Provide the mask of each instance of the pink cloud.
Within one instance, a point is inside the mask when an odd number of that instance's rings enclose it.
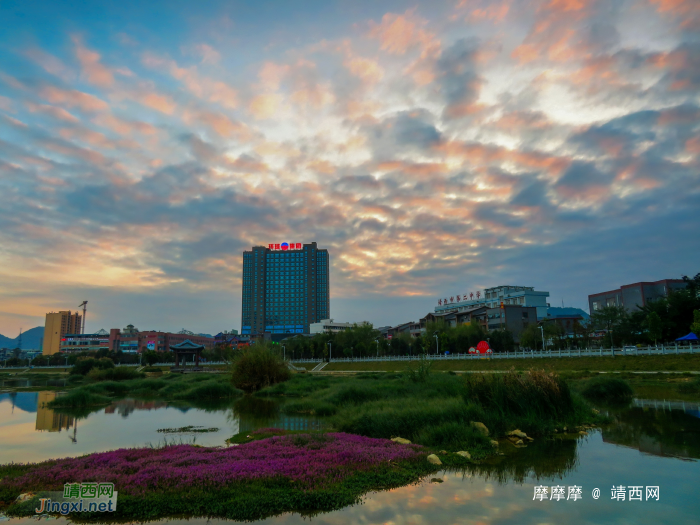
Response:
[[[79,119],[64,109],[49,105],[31,103],[33,102],[27,102],[27,108],[33,113],[40,113],[48,115],[55,119],[67,122],[74,123],[78,122]]]
[[[152,91],[140,94],[136,100],[143,105],[151,108],[163,113],[170,115],[174,112],[176,105],[172,98],[166,95]]]
[[[54,104],[61,104],[70,107],[74,107],[87,112],[96,112],[103,111],[108,109],[108,104],[104,101],[92,95],[80,91],[68,89],[64,89],[54,86],[46,86],[39,91],[43,98]]]
[[[122,119],[111,114],[100,114],[92,121],[99,125],[109,129],[121,135],[129,136],[135,133],[138,133],[146,135],[152,135],[157,132],[157,128],[150,124],[139,121],[131,121]]]
[[[61,60],[37,47],[26,50],[24,53],[28,58],[36,63],[49,73],[65,80],[69,80],[74,76],[66,65]]]
[[[102,87],[111,87],[114,83],[114,77],[111,70],[100,63],[101,55],[85,47],[79,37],[73,35],[72,39],[76,48],[76,55],[81,65],[83,76],[92,84]]]
[[[251,100],[248,109],[251,114],[257,119],[266,119],[275,116],[279,110],[282,102],[282,96],[278,94],[274,93],[272,94],[262,94],[255,97]]]
[[[215,64],[220,60],[221,56],[219,52],[212,47],[206,44],[202,43],[195,46],[195,52],[202,58],[202,63],[209,64]]]
[[[427,31],[423,28],[428,22],[414,14],[415,9],[409,9],[403,14],[386,13],[379,24],[371,21],[368,36],[378,39],[381,43],[381,49],[391,54],[403,55],[408,51],[417,47],[424,52],[429,49],[440,45],[434,34]]]

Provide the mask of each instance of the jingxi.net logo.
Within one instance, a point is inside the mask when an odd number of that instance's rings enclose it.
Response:
[[[35,513],[39,514],[48,513],[59,513],[63,515],[82,512],[116,512],[118,494],[114,489],[113,483],[87,482],[89,483],[65,483],[63,492],[51,492],[45,493],[48,497],[39,498],[39,507],[35,508]]]

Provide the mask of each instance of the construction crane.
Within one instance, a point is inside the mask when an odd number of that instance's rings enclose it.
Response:
[[[84,334],[85,332],[85,325],[86,311],[86,307],[89,301],[85,300],[78,306],[78,308],[82,307],[83,309],[82,328],[82,332],[80,333]]]

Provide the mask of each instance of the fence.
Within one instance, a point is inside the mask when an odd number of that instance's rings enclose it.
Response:
[[[467,353],[449,354],[428,354],[427,358],[434,361],[451,360],[464,360],[488,358],[493,359],[538,358],[583,357],[626,356],[649,355],[662,355],[694,353],[700,353],[700,347],[692,344],[688,346],[673,345],[669,346],[664,345],[653,347],[640,348],[634,347],[610,348],[565,350],[553,351],[531,351],[525,350],[509,352],[500,352],[489,354],[471,354]],[[384,361],[409,361],[421,359],[421,355],[405,355],[403,356],[385,356],[332,358],[331,362],[361,362]],[[321,362],[323,360],[318,359],[296,359],[292,362],[305,363]]]

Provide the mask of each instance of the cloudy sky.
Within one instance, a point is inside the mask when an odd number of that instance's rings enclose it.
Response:
[[[331,314],[337,320],[369,320],[380,325],[416,320],[435,307],[438,299],[503,284],[526,285],[551,292],[551,304],[587,308],[587,295],[637,281],[700,273],[700,3],[695,0],[459,0],[416,3],[352,0],[288,2],[92,1],[3,1],[0,5],[0,333],[14,337],[19,329],[42,325],[45,311],[73,308],[88,299],[88,331],[134,324],[142,329],[209,331],[240,327],[241,251],[267,243],[316,241],[331,252]]]

